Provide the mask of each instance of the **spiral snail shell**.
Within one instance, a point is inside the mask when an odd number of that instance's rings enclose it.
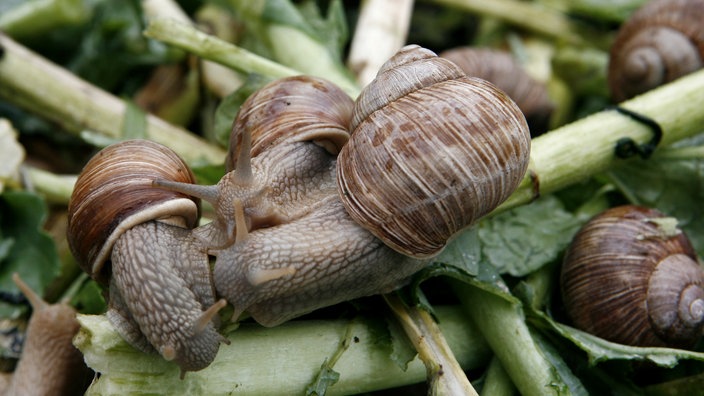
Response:
[[[577,328],[614,342],[638,346],[664,346],[690,348],[701,338],[704,328],[704,270],[698,262],[695,252],[686,235],[675,227],[668,226],[669,221],[674,220],[654,209],[630,205],[610,209],[596,216],[584,225],[575,236],[565,255],[561,275],[561,289],[566,311]]]
[[[69,205],[67,240],[81,267],[100,283],[109,285],[109,301],[108,318],[123,338],[135,347],[146,352],[158,351],[165,359],[175,361],[183,373],[203,369],[213,360],[223,339],[217,332],[213,323],[216,314],[226,303],[222,300],[216,303],[207,254],[188,230],[196,225],[199,215],[199,201],[180,193],[154,188],[152,184],[155,178],[165,178],[191,184],[195,179],[187,164],[171,150],[159,144],[144,140],[129,140],[106,147],[88,162],[77,180]]]
[[[487,80],[503,91],[516,103],[523,113],[531,130],[531,135],[535,137],[548,129],[550,118],[555,106],[550,99],[546,85],[530,76],[516,59],[509,52],[490,48],[457,47],[441,52],[438,56],[450,60],[463,70],[467,76],[476,77]]]
[[[620,102],[704,67],[704,0],[654,0],[639,8],[621,27],[611,47],[608,71],[608,80],[613,100]]]
[[[409,45],[402,49],[381,68],[375,80],[365,87],[356,102],[351,127],[351,139],[340,153],[337,166],[339,195],[352,218],[392,248],[405,255],[418,258],[427,258],[438,254],[452,236],[495,208],[511,194],[521,181],[527,169],[530,147],[530,134],[524,116],[516,105],[507,95],[485,80],[465,76],[464,72],[450,61],[436,56],[433,52],[415,45]]]

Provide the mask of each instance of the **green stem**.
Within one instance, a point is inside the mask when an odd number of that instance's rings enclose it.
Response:
[[[397,294],[386,294],[384,297],[388,305],[392,310],[418,353],[426,368],[429,387],[431,395],[478,395],[470,383],[435,321],[426,310],[416,306],[412,307],[407,306]]]
[[[37,168],[28,166],[21,169],[28,189],[38,193],[44,197],[48,203],[61,204],[67,204],[72,193],[77,177],[74,175],[59,175]]]
[[[481,392],[481,396],[510,396],[515,394],[516,389],[500,361],[495,355],[489,365],[485,377]]]
[[[433,2],[484,16],[493,17],[530,31],[553,38],[562,42],[567,42],[573,44],[585,44],[584,33],[584,28],[578,28],[564,13],[530,2],[511,0],[435,0]]]
[[[533,339],[526,324],[521,306],[518,302],[512,303],[497,295],[474,286],[451,279],[453,289],[460,300],[464,309],[478,327],[520,393],[526,395],[542,395],[557,394],[557,390],[552,386],[563,381],[557,377],[556,371]]]
[[[238,71],[245,73],[257,73],[273,79],[304,74],[304,72],[287,67],[208,34],[204,33],[189,25],[170,19],[156,18],[151,20],[144,32],[145,36],[152,38],[177,47],[197,55],[202,58],[219,63]],[[358,88],[346,84],[340,86],[354,98],[360,93]],[[319,76],[335,82],[334,78],[324,75]]]
[[[69,25],[77,25],[88,21],[93,12],[87,1],[83,0],[35,0],[22,2],[16,6],[0,14],[0,30],[13,37],[37,37],[60,26]]]
[[[0,60],[0,97],[33,113],[59,124],[67,131],[78,134],[87,129],[109,138],[120,139],[126,105],[124,101],[82,80],[65,69],[30,51],[4,35],[0,34],[0,47],[3,51]],[[163,144],[171,148],[191,164],[218,164],[223,162],[226,152],[218,147],[209,144],[183,128],[176,127],[152,115],[147,115],[147,138]]]
[[[576,183],[621,164],[625,159],[618,158],[614,153],[618,141],[623,138],[629,138],[639,145],[649,142],[653,137],[653,132],[648,126],[618,112],[611,110],[605,110],[569,124],[538,137],[532,141],[531,160],[528,172],[519,188],[494,213],[531,202],[537,196],[549,194],[567,186]],[[620,106],[655,120],[662,127],[663,135],[659,147],[669,145],[677,141],[698,134],[704,130],[704,109],[701,105],[704,101],[704,69],[620,104]]]
[[[339,350],[339,342],[351,331],[353,341],[336,362],[334,368],[340,375],[338,382],[327,389],[327,394],[355,394],[422,382],[425,378],[425,368],[418,358],[411,361],[405,371],[395,363],[388,348],[380,347],[389,341],[377,323],[363,319],[318,321],[292,321],[273,328],[263,328],[257,325],[243,325],[229,335],[231,345],[222,345],[214,362],[204,370],[188,373],[183,380],[179,380],[179,369],[176,364],[164,360],[158,355],[144,354],[127,345],[111,326],[104,315],[98,316],[78,315],[82,327],[74,342],[84,355],[88,365],[101,374],[88,391],[87,395],[162,394],[191,394],[228,395],[240,392],[250,394],[302,394],[320,370],[321,364]],[[457,358],[465,369],[476,369],[486,364],[490,356],[490,351],[474,325],[466,317],[458,307],[436,307],[441,329]]]

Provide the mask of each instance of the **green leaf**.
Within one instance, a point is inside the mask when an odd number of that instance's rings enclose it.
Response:
[[[587,353],[590,365],[595,365],[600,362],[608,360],[617,360],[648,361],[662,367],[671,368],[677,365],[680,360],[689,360],[704,361],[704,353],[672,348],[646,347],[636,347],[613,343],[566,325],[557,322],[544,313],[540,312],[533,312],[539,322],[572,342]]]
[[[499,273],[508,273],[514,276],[523,276],[532,272],[557,258],[559,254],[567,245],[581,224],[580,220],[570,213],[564,210],[562,204],[553,196],[546,196],[528,205],[517,208],[480,223],[478,227],[478,234],[481,242],[482,258],[497,269]]]
[[[620,167],[609,174],[618,188],[632,203],[655,208],[667,215],[677,218],[682,229],[688,236],[700,255],[704,254],[704,208],[701,204],[704,200],[704,161],[698,160],[671,160],[654,157],[648,160],[636,159],[625,163]]]
[[[9,250],[4,255],[0,255],[0,290],[19,292],[11,279],[12,273],[17,272],[24,281],[34,290],[41,295],[46,285],[58,275],[60,267],[60,263],[56,247],[51,237],[41,229],[47,215],[47,209],[42,199],[35,195],[27,192],[7,191],[0,196],[0,244]],[[0,302],[0,317],[13,317],[20,312],[20,308]]]
[[[409,363],[418,355],[414,347],[398,321],[394,320],[387,320],[388,330],[390,337],[390,343],[392,351],[390,355],[391,360],[400,368],[406,372]]]

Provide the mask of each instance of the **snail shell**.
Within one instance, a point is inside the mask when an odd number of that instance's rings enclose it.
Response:
[[[129,140],[106,147],[88,162],[79,176],[69,205],[68,240],[72,251],[83,269],[100,282],[109,284],[109,306],[107,317],[123,338],[135,347],[145,352],[158,351],[164,358],[179,364],[182,373],[203,369],[215,358],[220,342],[228,342],[215,330],[216,313],[227,303],[223,300],[216,303],[208,258],[203,246],[198,243],[189,230],[196,225],[199,215],[199,200],[177,192],[156,188],[152,185],[155,179],[165,179],[183,183],[194,183],[195,178],[185,162],[166,146],[144,140]],[[111,266],[104,265],[109,259]]]
[[[468,76],[481,78],[490,82],[506,93],[518,106],[524,114],[533,136],[540,134],[548,129],[550,118],[555,106],[550,99],[545,84],[531,77],[509,52],[495,49],[485,48],[458,47],[439,53],[440,57],[450,60],[462,69]]]
[[[311,141],[322,146],[330,153],[336,155],[349,138],[349,133],[347,129],[353,106],[352,100],[346,93],[329,81],[317,77],[301,75],[279,79],[268,84],[249,96],[242,105],[235,120],[230,138],[230,149],[226,163],[228,172],[237,168],[237,149],[243,133],[248,132],[251,137],[251,157],[256,157],[273,146],[285,143]]]
[[[124,231],[138,224],[153,220],[158,220],[191,229],[197,224],[199,216],[199,201],[184,194],[153,188],[152,181],[158,177],[193,184],[195,179],[187,164],[171,150],[154,142],[143,140],[129,140],[106,147],[88,161],[77,181],[69,203],[67,239],[71,250],[82,269],[103,285],[107,284],[109,271],[104,271],[104,263],[108,260],[115,242]]]
[[[668,229],[666,217],[656,210],[637,206],[627,205],[607,210],[586,223],[575,236],[565,255],[561,276],[561,288],[566,311],[577,328],[611,341],[634,346],[665,346],[691,348],[702,335],[704,327],[704,272],[686,235],[674,227]]]
[[[612,97],[616,102],[620,102],[699,69],[704,65],[704,0],[655,0],[646,4],[633,13],[630,19],[622,25],[611,48],[608,72],[608,79]]]
[[[398,252],[415,258],[427,258],[438,254],[452,236],[495,208],[511,194],[521,181],[527,169],[530,147],[530,135],[524,116],[516,105],[507,95],[485,80],[465,76],[464,72],[451,62],[419,46],[411,45],[403,48],[381,68],[375,80],[365,87],[356,102],[351,127],[351,138],[338,157],[337,172],[340,197],[353,219]]]

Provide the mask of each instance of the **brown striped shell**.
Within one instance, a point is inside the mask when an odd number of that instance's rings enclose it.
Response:
[[[518,106],[525,116],[533,136],[540,134],[548,129],[550,117],[555,107],[549,97],[546,85],[530,76],[509,52],[496,49],[486,48],[458,47],[441,52],[439,56],[450,60],[462,69],[468,76],[482,78],[492,83],[507,94]]]
[[[617,343],[639,346],[666,346],[686,348],[692,347],[702,335],[704,328],[704,270],[697,260],[696,254],[685,234],[668,222],[674,220],[653,209],[627,205],[610,209],[596,216],[583,226],[575,236],[565,255],[561,276],[561,287],[565,308],[575,326],[586,332]]]
[[[352,218],[392,248],[406,255],[418,258],[432,257],[440,252],[452,236],[495,208],[513,192],[525,174],[529,160],[530,136],[524,116],[508,96],[485,80],[468,77],[454,64],[419,46],[411,45],[403,48],[382,67],[377,76],[362,92],[356,102],[351,127],[351,138],[338,157],[337,172],[340,197]]]
[[[128,140],[108,146],[95,155],[85,166],[76,183],[69,205],[67,238],[72,252],[81,267],[95,279],[107,285],[107,273],[103,269],[105,261],[109,259],[112,248],[117,238],[126,230],[136,225],[152,220],[160,220],[189,229],[196,225],[199,217],[199,201],[183,194],[152,187],[152,181],[159,178],[188,183],[195,183],[195,178],[188,166],[179,156],[167,147],[148,140]]]
[[[608,79],[613,100],[619,102],[627,99],[688,74],[704,66],[704,0],[656,0],[648,3],[637,10],[621,27],[611,48],[608,72]]]
[[[301,75],[275,80],[248,97],[241,107],[233,126],[233,131],[230,137],[230,149],[226,163],[227,171],[235,170],[237,160],[236,149],[243,133],[249,132],[251,136],[251,156],[254,157],[273,146],[286,142],[312,141],[322,146],[329,152],[336,155],[349,138],[347,126],[351,117],[353,102],[351,98],[337,86],[326,80],[315,77]]]

